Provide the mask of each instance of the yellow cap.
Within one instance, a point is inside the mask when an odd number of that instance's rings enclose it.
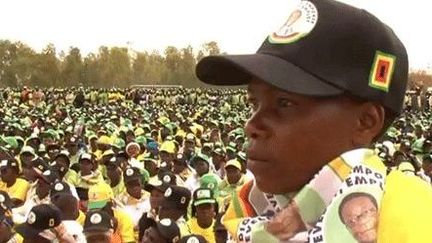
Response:
[[[401,162],[398,167],[398,170],[404,172],[415,172],[415,168],[414,167],[411,163],[407,162]]]
[[[134,135],[137,137],[143,135],[144,135],[145,132],[143,128],[139,127],[140,128],[136,128],[134,132]]]
[[[166,141],[161,144],[160,151],[164,151],[168,153],[172,153],[171,154],[175,153],[175,145],[173,141]]]
[[[104,151],[102,155],[103,156],[111,155],[115,155],[114,151],[110,149],[105,151]]]
[[[107,135],[103,135],[98,139],[98,143],[101,144],[111,145],[111,141],[110,137],[106,136]]]
[[[233,166],[239,169],[240,170],[242,170],[242,167],[240,163],[237,159],[233,159],[231,160],[230,160],[226,163],[225,168],[227,168],[229,166]]]
[[[108,184],[102,182],[97,184],[90,187],[88,193],[89,200],[88,203],[88,208],[91,209],[99,209],[105,207],[106,204],[112,199],[113,199],[113,192],[111,188]]]

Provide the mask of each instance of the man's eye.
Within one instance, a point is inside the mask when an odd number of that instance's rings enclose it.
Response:
[[[294,105],[294,104],[295,103],[290,100],[286,98],[279,98],[278,97],[277,102],[278,107],[284,107],[282,108],[288,107]]]

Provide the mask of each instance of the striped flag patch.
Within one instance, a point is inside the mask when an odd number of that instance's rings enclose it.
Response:
[[[396,57],[390,54],[384,53],[385,52],[376,51],[374,61],[371,70],[369,80],[369,86],[373,88],[388,92],[390,86],[395,64]]]

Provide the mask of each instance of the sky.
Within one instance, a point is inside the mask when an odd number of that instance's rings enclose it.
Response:
[[[230,54],[241,54],[254,53],[268,34],[274,32],[283,24],[297,0],[149,0],[25,0],[1,0],[0,5],[0,39],[8,39],[14,41],[22,41],[39,52],[49,43],[53,43],[60,50],[67,52],[70,46],[78,47],[84,55],[90,52],[96,52],[101,45],[127,47],[137,51],[163,50],[169,45],[181,48],[190,45],[196,50],[205,42],[216,41],[219,45],[221,50]],[[391,27],[406,46],[412,68],[432,68],[432,62],[432,7],[432,2],[425,0],[340,0],[344,2],[366,9]]]

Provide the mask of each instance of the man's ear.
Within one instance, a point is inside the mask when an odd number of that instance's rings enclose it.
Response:
[[[352,141],[354,145],[359,146],[363,146],[372,142],[375,137],[379,135],[384,125],[385,117],[385,110],[383,106],[379,104],[371,102],[366,102],[358,107],[358,113],[356,127],[354,136]]]

